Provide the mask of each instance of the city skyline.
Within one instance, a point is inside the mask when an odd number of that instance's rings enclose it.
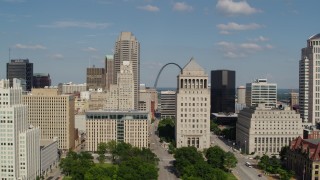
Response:
[[[78,1],[72,0],[67,2],[61,1],[48,2],[23,0],[0,0],[0,18],[2,25],[0,32],[0,53],[1,61],[0,79],[5,79],[5,65],[9,60],[9,53],[11,59],[27,58],[34,64],[34,73],[49,73],[52,79],[52,85],[68,82],[81,83],[85,82],[86,68],[93,65],[97,67],[104,67],[104,59],[106,54],[113,54],[115,43],[120,32],[129,31],[135,35],[141,44],[140,57],[141,66],[140,83],[152,86],[161,67],[167,63],[174,62],[181,66],[193,56],[209,75],[210,70],[224,69],[235,70],[237,74],[236,79],[236,86],[243,85],[257,78],[267,78],[268,82],[277,83],[279,88],[298,89],[298,70],[301,48],[306,46],[307,40],[310,36],[318,33],[319,25],[315,23],[314,13],[320,2],[313,0],[306,3],[291,0],[283,1],[252,1],[219,0],[211,1],[207,0],[199,2],[187,1],[125,0],[121,1],[111,0]],[[177,87],[175,77],[179,74],[179,70],[175,67],[168,66],[160,76],[158,87]]]

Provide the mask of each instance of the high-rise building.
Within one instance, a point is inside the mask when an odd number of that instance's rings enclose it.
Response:
[[[117,75],[120,71],[120,65],[121,67],[123,61],[130,61],[132,65],[133,76],[134,84],[134,109],[138,109],[139,96],[140,76],[140,44],[137,40],[135,36],[130,32],[121,32],[121,33],[117,40],[115,44],[114,63],[114,70]],[[118,78],[117,80],[117,76],[114,76],[114,84],[117,84]]]
[[[237,103],[240,104],[245,104],[245,100],[246,96],[245,92],[246,94],[246,90],[245,86],[239,86],[237,89]]]
[[[110,86],[110,84],[114,84],[113,83],[114,76],[116,76],[114,69],[114,56],[112,55],[106,55],[105,59],[105,63],[106,79],[106,90],[109,90]]]
[[[12,80],[13,82],[13,78],[21,79],[25,80],[26,84],[26,90],[30,92],[33,86],[33,63],[31,63],[30,64],[29,59],[13,59],[8,63],[7,64],[7,79],[11,80],[10,81],[10,86],[12,86],[13,85]]]
[[[10,80],[0,80],[0,148],[1,152],[0,161],[0,175],[1,179],[35,179],[40,173],[40,130],[28,124],[27,120],[28,116],[27,106],[22,103],[22,88],[19,80],[15,78],[11,80],[12,86],[10,86]]]
[[[307,41],[307,47],[301,49],[301,59],[299,62],[299,105],[301,117],[304,122],[308,122],[314,125],[316,122],[320,122],[320,82],[320,33],[310,37]]]
[[[266,104],[264,105],[268,108],[275,108],[277,104],[277,84],[273,83],[269,83],[268,84],[267,79],[256,79],[254,82],[246,84],[246,106],[256,106],[259,104]]]
[[[106,109],[111,110],[123,110],[121,111],[133,110],[135,109],[134,104],[134,92],[134,84],[132,62],[128,61],[123,61],[121,64],[120,70],[121,71],[117,73],[117,84],[112,84],[109,91],[107,96]]]
[[[87,68],[87,74],[86,78],[87,90],[91,89],[95,90],[100,89],[105,89],[106,79],[106,75],[105,70],[106,69],[102,68],[90,67],[92,68]]]
[[[248,154],[253,153],[260,156],[264,154],[272,155],[273,154],[278,154],[283,146],[289,145],[292,140],[299,136],[302,136],[303,131],[302,122],[299,114],[287,107],[283,109],[279,109],[273,108],[274,109],[267,108],[264,104],[260,104],[256,107],[248,107],[243,109],[238,115],[238,120],[236,126],[236,141],[238,145],[242,150]]]
[[[208,87],[208,76],[202,67],[197,64],[195,60],[192,57],[191,59],[178,76],[177,98],[176,119],[175,123],[176,125],[175,130],[176,144],[177,148],[191,146],[193,146],[200,150],[207,148],[209,148],[210,144],[210,91]]]
[[[157,109],[158,99],[158,91],[157,93],[156,89],[147,87],[142,88],[140,84],[140,92],[139,99],[140,97],[139,105],[139,111],[149,111],[149,114],[152,119],[155,118],[155,113]],[[140,107],[144,105],[145,104],[145,110],[143,110],[144,107]],[[141,104],[143,105],[140,106],[140,104]]]
[[[170,118],[171,118],[175,119],[176,109],[176,91],[161,91],[160,94],[160,100],[161,106],[160,110],[161,114],[161,119]]]
[[[235,91],[236,93],[235,84],[235,71],[227,70],[213,70],[215,71],[211,71],[211,113],[220,113],[218,112],[234,113],[235,111]]]
[[[33,76],[33,88],[43,88],[47,86],[47,87],[51,86],[51,79],[49,74],[45,73],[34,73]]]
[[[66,151],[74,148],[75,144],[75,140],[74,109],[74,105],[75,103],[73,95],[61,95],[58,93],[58,89],[40,89],[32,89],[31,93],[23,96],[23,100],[24,104],[28,105],[28,117],[29,123],[36,127],[40,127],[41,131],[41,135],[42,139],[53,139],[58,136],[59,148]]]

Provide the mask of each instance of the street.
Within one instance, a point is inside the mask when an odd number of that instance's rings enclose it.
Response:
[[[159,171],[158,175],[159,173],[158,179],[161,180],[174,180],[178,179],[175,174],[175,171],[173,166],[173,162],[174,160],[173,155],[169,154],[165,148],[161,146],[162,144],[158,141],[160,140],[158,136],[156,134],[157,127],[159,122],[159,120],[156,120],[151,126],[150,131],[151,129],[150,142],[150,149],[156,154],[159,159],[159,163],[158,165]]]
[[[233,152],[232,150],[231,146],[232,146],[230,142],[230,146],[226,145],[229,143],[227,141],[223,142],[217,135],[211,134],[211,142],[213,142],[213,146],[217,145],[217,146],[221,147],[225,152],[230,151],[234,153],[235,157],[237,158],[238,162],[237,166],[234,168],[233,168],[232,172],[238,179],[243,180],[255,180],[259,179],[263,180],[267,180],[267,179],[263,174],[262,177],[258,177],[258,173],[259,174],[261,173],[256,169],[254,168],[256,167],[255,164],[256,164],[255,160],[251,160],[246,157],[243,155],[238,151]],[[244,164],[247,162],[249,162],[254,165],[253,168],[248,167]]]

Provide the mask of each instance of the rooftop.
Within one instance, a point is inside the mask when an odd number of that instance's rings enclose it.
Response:
[[[320,33],[316,34],[310,37],[309,40],[320,39]]]

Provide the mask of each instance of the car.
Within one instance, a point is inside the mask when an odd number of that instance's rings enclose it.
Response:
[[[262,177],[262,174],[258,174],[258,177]]]

